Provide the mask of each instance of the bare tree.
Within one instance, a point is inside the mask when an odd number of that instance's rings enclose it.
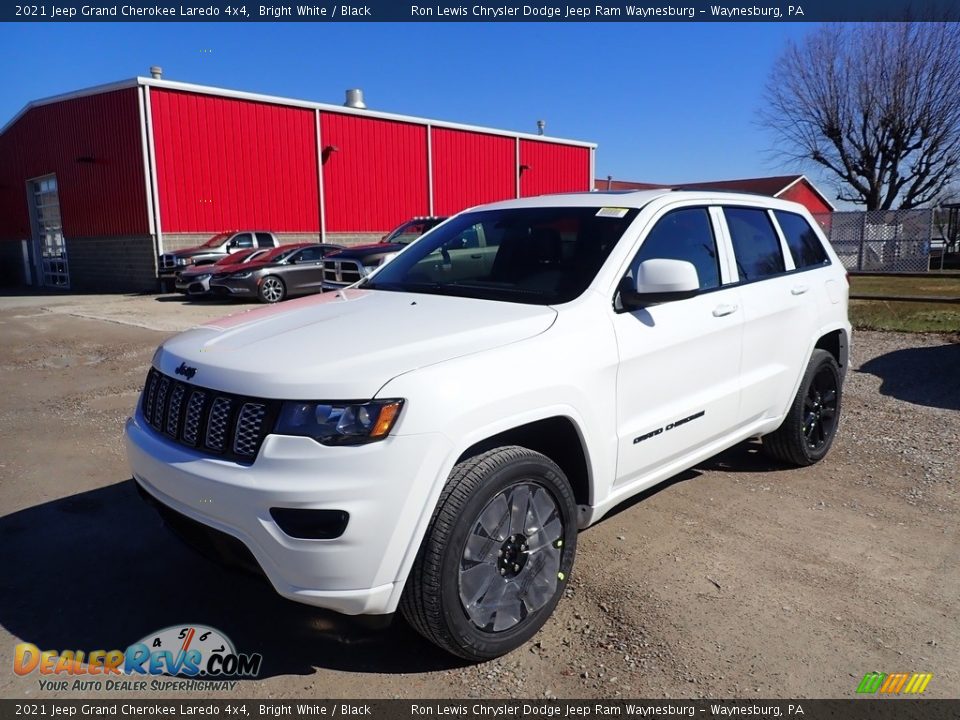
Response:
[[[824,25],[798,43],[790,43],[770,73],[760,122],[779,135],[779,150],[794,160],[811,161],[828,169],[836,180],[838,199],[865,205],[867,210],[916,207],[936,201],[958,176],[960,161],[960,23],[900,23]]]

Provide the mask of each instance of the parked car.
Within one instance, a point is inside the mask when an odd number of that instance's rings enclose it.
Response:
[[[283,252],[265,262],[254,263],[247,267],[241,267],[230,273],[212,278],[210,283],[211,291],[220,295],[244,298],[255,298],[265,303],[275,303],[292,296],[322,292],[323,259],[326,254],[342,249],[340,245],[308,243],[299,245],[288,252]]]
[[[161,278],[172,276],[179,270],[191,265],[212,264],[223,257],[239,250],[270,247],[276,247],[280,244],[273,232],[245,230],[219,233],[201,245],[183,249],[161,255],[158,268]]]
[[[446,217],[426,216],[414,218],[403,223],[385,236],[377,243],[358,245],[340,251],[325,258],[323,286],[325,290],[333,290],[353,284],[393,257],[408,244],[447,219]]]
[[[851,338],[846,271],[806,208],[784,200],[715,191],[649,191],[625,194],[587,193],[525,198],[475,208],[451,218],[354,287],[236,316],[171,337],[156,351],[138,407],[125,426],[127,451],[137,487],[176,530],[265,574],[281,596],[348,614],[389,614],[398,610],[424,638],[474,662],[505,654],[533,636],[552,613],[572,577],[579,529],[588,527],[627,499],[746,439],[762,437],[763,450],[778,462],[802,467],[825,457],[837,433]],[[479,236],[492,251],[478,260],[459,253],[464,236]]]
[[[238,266],[252,262],[267,255],[276,249],[266,248],[255,248],[235,252],[222,257],[214,263],[207,265],[191,266],[175,274],[175,288],[177,292],[194,296],[204,295],[210,292],[210,279],[216,275],[230,273]]]

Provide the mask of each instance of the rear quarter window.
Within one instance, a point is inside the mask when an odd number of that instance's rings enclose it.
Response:
[[[766,210],[758,208],[732,208],[728,207],[723,210],[730,234],[740,281],[745,282],[757,280],[783,273],[785,266],[781,245]]]
[[[775,216],[785,238],[795,265],[799,269],[821,266],[829,264],[829,259],[820,239],[804,217],[798,214],[782,211],[774,211]]]

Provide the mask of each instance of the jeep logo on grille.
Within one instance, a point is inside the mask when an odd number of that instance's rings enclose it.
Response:
[[[189,366],[188,367],[184,361],[175,370],[175,374],[180,375],[184,377],[188,380],[191,380],[195,375],[197,371],[197,368]]]

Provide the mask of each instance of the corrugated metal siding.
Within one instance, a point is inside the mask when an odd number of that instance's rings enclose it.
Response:
[[[324,147],[334,146],[338,151],[326,153],[323,166],[326,222],[328,232],[386,232],[412,216],[428,214],[426,127],[413,124],[321,112],[321,142]]]
[[[440,215],[450,215],[472,205],[513,198],[516,194],[515,179],[515,142],[512,138],[432,127],[433,182],[434,186],[434,213]]]
[[[150,92],[163,232],[215,232],[236,229],[263,229],[280,232],[318,232],[320,227],[314,113],[309,110],[227,98],[155,89]]]
[[[63,101],[31,109],[0,137],[0,239],[31,238],[26,183],[28,179],[51,174],[57,175],[64,237],[73,238],[143,234],[148,232],[146,194],[140,132],[137,88],[123,90]]]
[[[787,200],[799,203],[803,205],[812,213],[828,213],[834,211],[831,207],[825,203],[821,197],[808,186],[805,182],[801,180],[779,195],[781,199]]]
[[[520,139],[520,164],[530,167],[521,172],[521,196],[525,197],[553,193],[575,191],[590,191],[592,180],[590,176],[589,148],[567,146],[556,143]]]

